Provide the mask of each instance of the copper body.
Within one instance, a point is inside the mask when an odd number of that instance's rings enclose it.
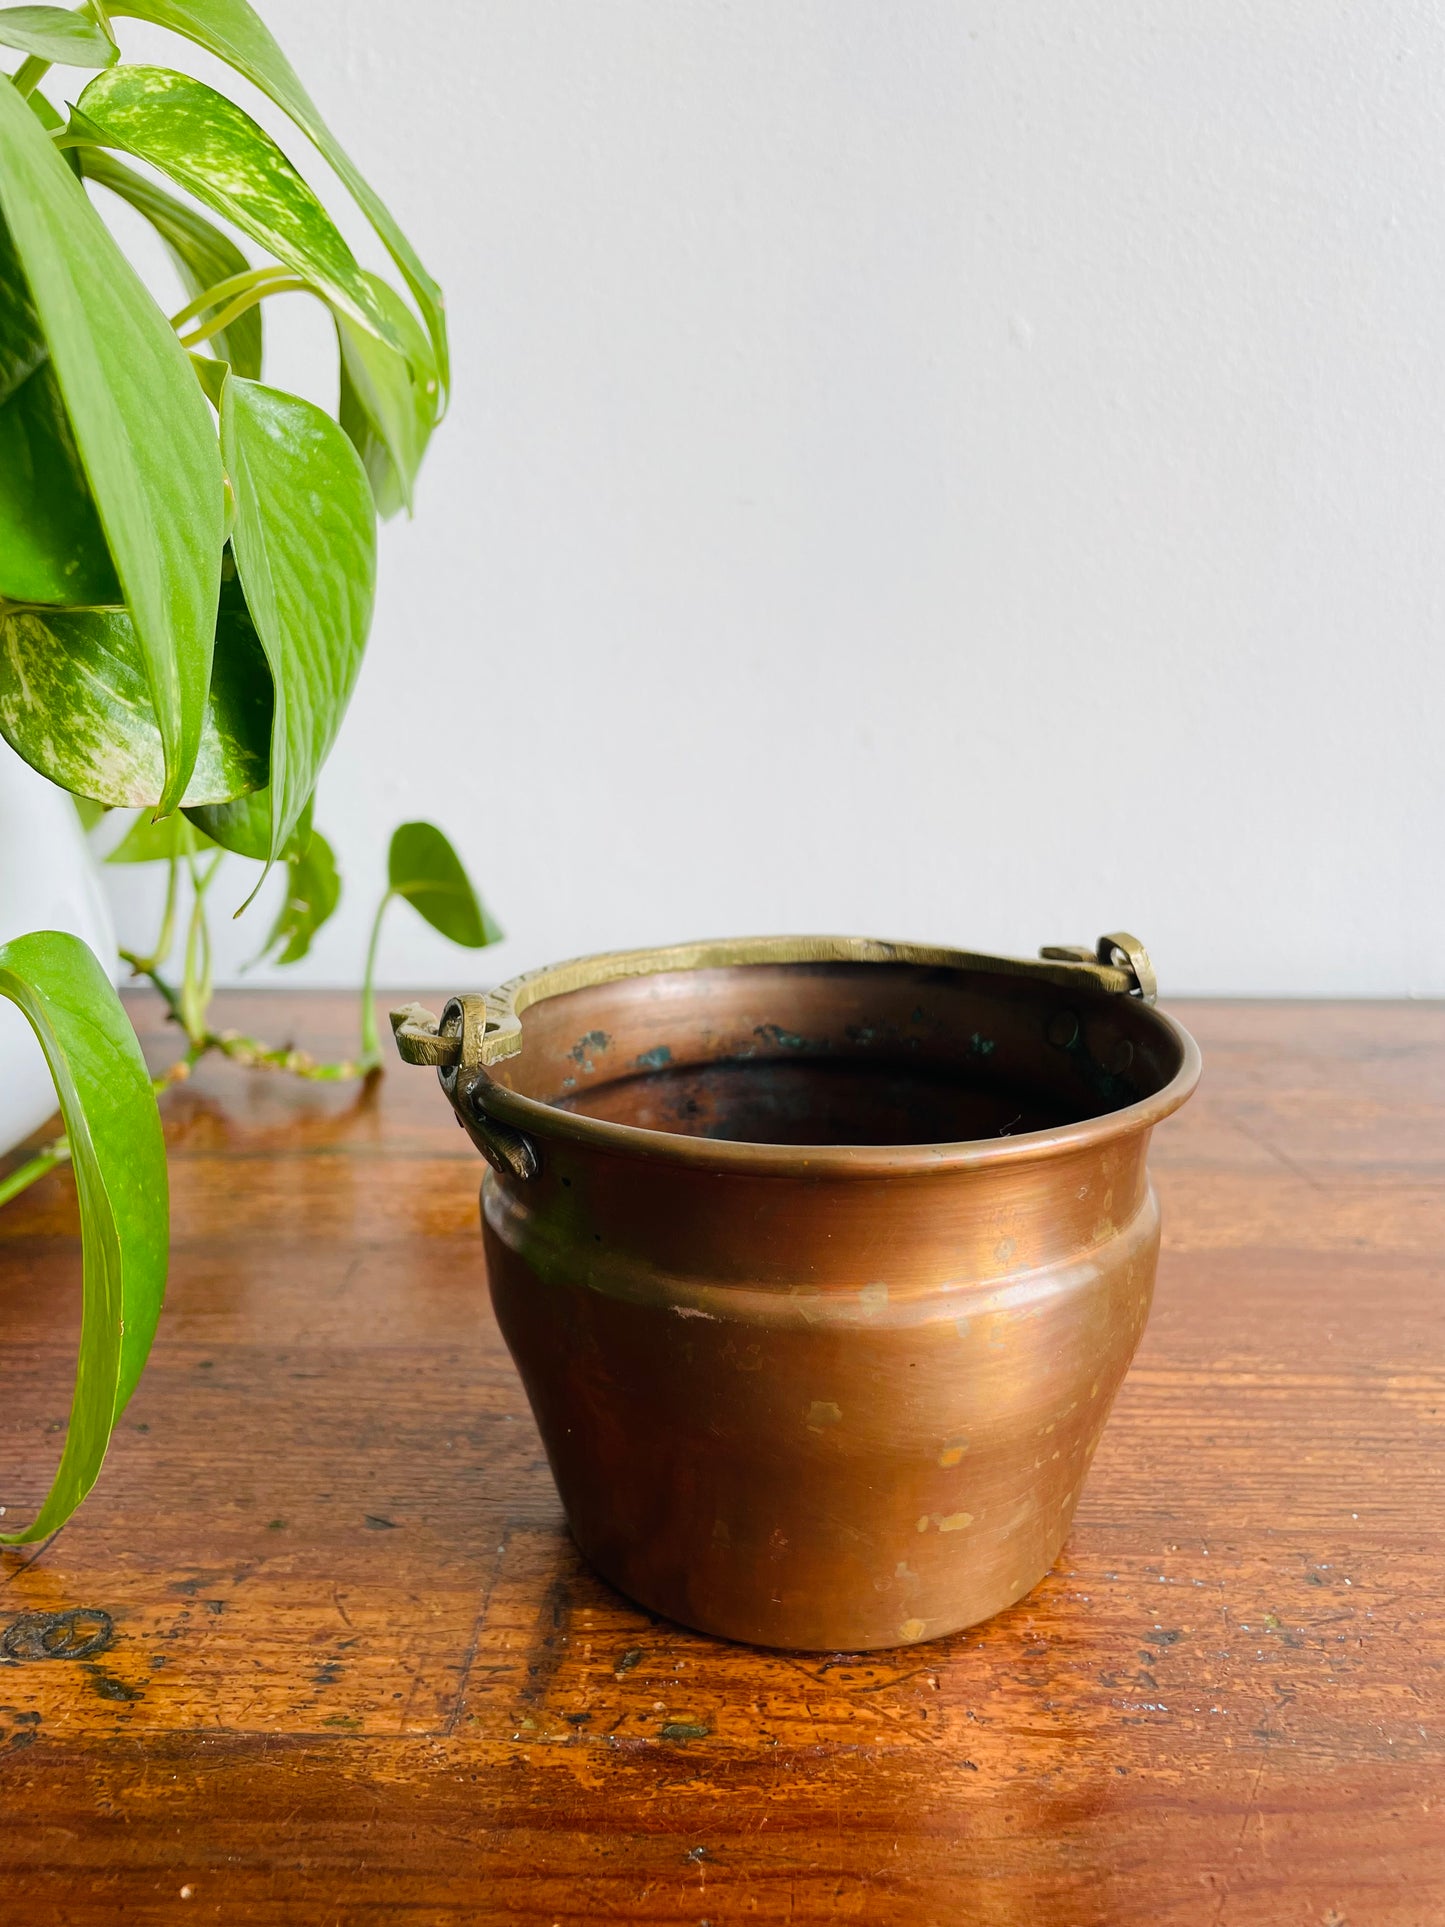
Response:
[[[580,1548],[606,1578],[643,1605],[709,1633],[775,1647],[860,1650],[928,1640],[990,1616],[1034,1587],[1058,1555],[1112,1402],[1149,1314],[1160,1225],[1145,1160],[1152,1126],[1186,1100],[1199,1074],[1195,1045],[1167,1015],[1062,967],[821,961],[657,970],[547,996],[528,1011],[518,1054],[449,1085],[463,1123],[501,1122],[533,1147],[533,1175],[488,1171],[481,1200],[491,1293]]]

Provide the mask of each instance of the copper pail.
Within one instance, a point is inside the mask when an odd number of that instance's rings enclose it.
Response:
[[[595,956],[526,975],[485,996],[454,998],[438,1021],[416,1005],[392,1015],[403,1056],[435,1065],[457,1116],[487,1160],[481,1206],[492,1304],[525,1385],[576,1543],[604,1577],[646,1607],[706,1632],[779,1648],[861,1650],[929,1640],[995,1614],[1035,1586],[1059,1553],[1108,1413],[1149,1314],[1160,1220],[1145,1161],[1152,1127],[1187,1100],[1200,1074],[1196,1044],[1154,1004],[1153,975],[1138,941],[1123,934],[1023,961],[860,939],[758,939]]]

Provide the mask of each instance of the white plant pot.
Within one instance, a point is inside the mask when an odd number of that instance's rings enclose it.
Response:
[[[62,930],[85,940],[113,980],[117,971],[115,933],[94,862],[70,796],[34,772],[0,738],[0,942],[37,930]],[[16,1146],[57,1110],[54,1091],[41,1049],[23,1015],[7,1000],[0,1000],[0,1154]]]

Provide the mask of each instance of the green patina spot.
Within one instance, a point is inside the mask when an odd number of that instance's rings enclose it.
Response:
[[[711,1729],[707,1724],[695,1722],[668,1721],[661,1727],[661,1738],[674,1741],[690,1741],[709,1737]]]
[[[593,1071],[592,1053],[602,1054],[610,1047],[612,1040],[609,1034],[601,1030],[593,1030],[584,1035],[568,1052],[568,1056],[581,1067],[584,1072],[589,1073]]]
[[[789,1031],[773,1022],[755,1027],[754,1035],[785,1050],[819,1052],[827,1049],[826,1040],[820,1041],[810,1040],[799,1034]]]
[[[635,1067],[647,1071],[661,1070],[672,1062],[672,1053],[669,1045],[661,1044],[639,1054],[633,1060]]]

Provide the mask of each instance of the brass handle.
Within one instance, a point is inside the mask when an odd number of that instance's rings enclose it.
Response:
[[[498,1027],[488,1014],[488,997],[465,995],[449,999],[440,1019],[417,1002],[392,1010],[389,1015],[399,1055],[408,1063],[442,1067],[458,1065],[473,1066],[495,1059],[496,1052],[483,1052],[484,1039]]]
[[[444,1068],[439,1073],[443,1088],[469,1137],[491,1166],[501,1175],[524,1181],[534,1178],[541,1166],[534,1144],[523,1132],[490,1115],[485,1108],[485,1093],[491,1082],[485,1071]]]
[[[455,1039],[441,1037],[438,1017],[419,1003],[414,1002],[389,1012],[389,1016],[398,1053],[408,1064],[440,1066],[457,1062],[460,1046]]]
[[[478,1042],[487,1024],[485,999],[473,996],[450,999],[440,1019],[415,1002],[389,1013],[399,1054],[409,1063],[435,1065],[444,1091],[469,1137],[496,1171],[523,1181],[533,1178],[539,1169],[538,1152],[524,1133],[492,1116],[485,1108],[485,1093],[491,1082],[479,1061]]]
[[[522,1049],[521,1017],[527,1008],[545,998],[628,977],[677,970],[797,962],[897,962],[1045,976],[1066,989],[1081,980],[1094,989],[1156,1002],[1157,980],[1144,945],[1127,931],[1104,935],[1095,946],[1048,946],[1035,961],[870,939],[821,937],[744,939],[680,945],[666,949],[608,953],[525,973],[485,995],[452,998],[439,1020],[417,1003],[390,1012],[397,1049],[406,1062],[448,1068],[480,1069]]]
[[[1044,960],[1077,962],[1088,965],[1100,964],[1126,972],[1131,979],[1128,990],[1148,1005],[1157,1003],[1157,978],[1147,951],[1140,940],[1129,932],[1116,932],[1101,937],[1093,950],[1085,945],[1044,946],[1039,955]]]

